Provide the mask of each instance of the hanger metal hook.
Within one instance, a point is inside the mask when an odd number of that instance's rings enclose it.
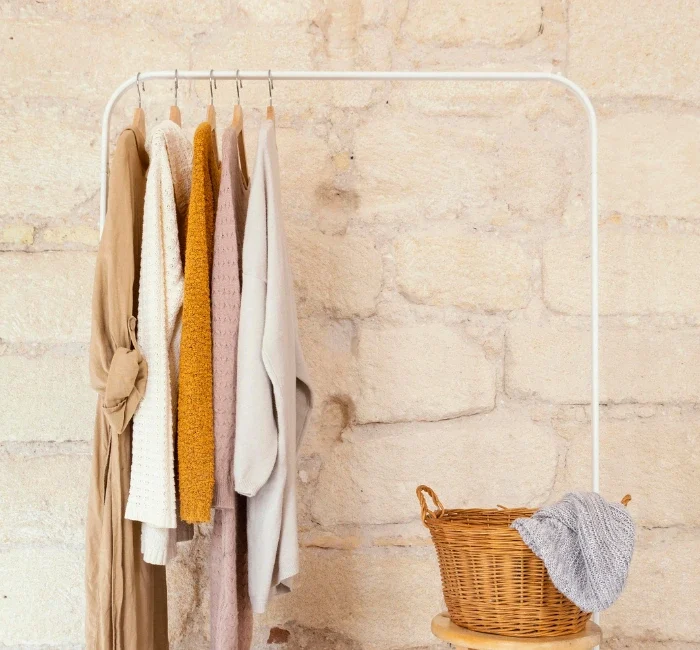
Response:
[[[175,73],[174,92],[174,97],[175,101],[174,104],[177,108],[178,104],[178,71],[179,70],[175,69]]]
[[[136,79],[136,86],[138,94],[138,107],[141,108],[142,106],[142,99],[141,95],[142,89],[145,93],[145,85],[142,81],[140,87],[139,83],[140,77],[141,72],[137,72]]]
[[[217,80],[213,78],[213,69],[211,69],[210,72],[209,80],[210,94],[210,104],[213,105],[213,101],[214,97],[213,92],[214,89],[217,89],[216,81]],[[212,88],[212,84],[213,82],[213,86]]]
[[[242,88],[242,80],[241,82],[239,75],[240,71],[238,68],[236,71],[236,80],[237,102],[239,106],[240,104],[240,88]]]
[[[269,100],[269,105],[272,106],[272,91],[274,87],[273,82],[271,75],[271,71],[269,68],[268,73],[268,78]]]

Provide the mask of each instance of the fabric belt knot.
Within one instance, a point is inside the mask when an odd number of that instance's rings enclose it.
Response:
[[[103,411],[112,430],[120,434],[124,431],[133,416],[138,405],[144,394],[147,381],[147,364],[137,344],[135,331],[136,323],[136,317],[130,316],[128,323],[128,328],[132,348],[121,347],[117,348],[113,356],[108,373],[104,396]]]

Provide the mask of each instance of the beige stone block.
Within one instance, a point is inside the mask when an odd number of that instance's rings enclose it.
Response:
[[[322,211],[325,207],[323,190],[331,184],[335,171],[331,155],[326,140],[305,130],[279,127],[275,130],[279,155],[282,210],[287,222],[293,220],[300,221],[310,219],[316,211]],[[257,149],[253,148],[250,155],[252,160],[252,154]],[[288,109],[285,107],[282,112],[286,113]]]
[[[65,119],[55,107],[49,109],[38,103],[25,110],[0,110],[4,118],[0,120],[0,145],[7,161],[0,176],[0,194],[3,198],[2,212],[16,216],[38,217],[49,220],[89,210],[90,202],[94,200],[96,204],[99,187],[99,126],[97,118],[93,123],[76,123],[71,119]],[[18,243],[31,244],[33,227],[27,224],[18,224],[9,232]],[[93,226],[97,225],[97,210],[93,214]],[[5,27],[0,22],[0,35]],[[18,90],[13,95],[24,93]],[[52,95],[59,91],[51,90]]]
[[[84,224],[75,226],[60,226],[43,229],[42,238],[44,243],[53,245],[70,244],[79,244],[87,246],[97,246],[99,243],[99,229],[97,224],[92,226]]]
[[[590,370],[590,344],[588,331],[575,329],[558,320],[551,323],[515,322],[508,327],[506,336],[505,386],[507,394],[512,397],[524,397],[535,396],[545,401],[572,403],[585,403],[589,400]]]
[[[232,4],[227,0],[205,0],[194,3],[186,2],[164,3],[160,0],[109,0],[109,4],[119,15],[145,15],[183,24],[194,23],[204,23],[208,24],[224,22],[230,17]],[[63,0],[67,3],[71,0]]]
[[[0,96],[83,98],[98,94],[106,98],[127,77],[139,70],[163,69],[166,60],[172,68],[179,61],[182,67],[187,67],[189,44],[181,29],[155,29],[149,22],[134,16],[116,20],[86,21],[55,18],[33,21],[7,20],[0,23],[0,40],[3,44],[5,67],[0,84]],[[51,143],[55,151],[50,162],[61,161],[54,169],[68,168],[63,173],[73,173],[75,179],[86,178],[70,168],[66,155],[70,155],[70,148],[64,140]],[[98,164],[92,164],[92,175],[97,178]],[[34,153],[31,157],[36,163],[41,158]],[[137,99],[133,90],[132,101]],[[51,43],[42,48],[41,43]]]
[[[82,549],[76,546],[58,547],[15,547],[0,548],[0,579],[2,602],[0,609],[0,626],[2,642],[10,647],[36,647],[44,644],[51,647],[84,643],[84,555]]]
[[[696,292],[700,282],[700,267],[695,263],[700,257],[700,237],[689,234],[650,233],[603,228],[600,235],[600,314],[681,314],[693,316],[700,314]],[[544,247],[543,282],[545,300],[550,308],[558,312],[581,314],[590,314],[590,240],[586,237],[560,237],[545,241]]]
[[[419,519],[420,509],[415,493],[418,484],[425,483],[435,490],[445,507],[494,507],[499,503],[512,506],[538,505],[545,501],[554,480],[557,462],[555,436],[550,428],[532,421],[523,410],[498,409],[488,414],[434,423],[412,423],[355,427],[336,444],[321,469],[318,484],[311,503],[313,518],[323,526],[403,523]]]
[[[32,456],[1,454],[0,459],[0,520],[12,523],[0,529],[0,544],[47,543],[54,541],[80,544],[84,541],[90,461],[89,456],[69,455],[40,455]]]
[[[310,372],[316,400],[319,405],[328,398],[345,399],[357,393],[357,373],[353,353],[353,329],[350,324],[306,318],[302,318],[299,322],[300,339],[306,362]]]
[[[336,535],[320,533],[312,533],[302,537],[301,542],[302,546],[327,549],[342,550],[351,550],[359,547],[361,543],[360,537],[354,536],[343,537]]]
[[[697,615],[700,599],[698,588],[698,577],[700,573],[700,537],[697,533],[697,528],[681,529],[676,528],[649,530],[638,528],[636,545],[627,585],[620,599],[608,610],[602,614],[601,620],[606,636],[648,638],[690,643],[691,649],[700,637],[700,619]]]
[[[403,113],[376,118],[360,126],[355,133],[354,157],[357,189],[360,193],[359,218],[371,221],[416,221],[423,218],[462,218],[471,223],[500,223],[521,219],[540,221],[563,213],[570,182],[565,152],[567,139],[554,134],[544,138],[523,115],[505,119],[483,120],[476,118],[432,117]]]
[[[363,25],[368,25],[375,26],[380,24],[387,18],[387,8],[386,3],[382,0],[362,0],[362,19]]]
[[[601,401],[614,403],[627,402],[656,403],[695,402],[700,401],[700,342],[694,330],[689,329],[656,331],[643,329],[604,328],[601,332]],[[544,400],[560,403],[588,403],[590,399],[590,336],[588,330],[567,325],[563,320],[555,319],[549,322],[519,322],[509,325],[506,336],[506,391],[512,397],[520,398],[534,396]]]
[[[71,17],[105,18],[114,16],[113,4],[109,1],[97,0],[55,0],[49,3],[38,3],[31,0],[15,0],[11,3],[6,3],[0,7],[0,14],[12,18],[38,20],[45,20],[51,18],[60,18],[65,19]]]
[[[700,45],[697,38],[697,26],[700,22],[700,5],[682,0],[666,0],[663,4],[663,11],[659,11],[659,4],[653,0],[626,0],[611,2],[604,0],[573,0],[569,5],[569,34],[568,75],[590,93],[597,96],[652,97],[672,98],[694,102],[700,99],[700,81],[694,71],[700,64]]]
[[[3,406],[0,410],[0,441],[66,441],[91,439],[95,414],[96,394],[90,386],[87,355],[79,357],[51,355],[31,358],[4,354],[0,359],[0,393],[3,397]],[[41,408],[37,408],[37,400],[41,403]]]
[[[481,44],[502,47],[519,47],[536,38],[540,30],[542,17],[542,6],[538,0],[476,0],[466,3],[456,3],[449,0],[438,0],[434,2],[413,2],[409,4],[403,26],[403,34],[420,43],[429,43],[442,47],[462,47],[468,44]]]
[[[339,62],[351,61],[357,53],[357,37],[362,17],[361,1],[355,0],[348,1],[344,0],[326,0],[326,10],[324,14],[325,22],[324,26],[325,48],[330,58]]]
[[[248,17],[262,24],[285,25],[292,23],[302,23],[315,17],[319,12],[320,3],[315,0],[282,0],[272,3],[261,0],[238,0],[237,9]]]
[[[351,423],[353,410],[352,398],[346,393],[330,399],[326,399],[324,392],[316,393],[316,405],[312,412],[308,428],[298,452],[300,458],[299,463],[302,468],[299,472],[299,478],[304,485],[311,483],[317,478],[319,469],[318,463],[329,455],[331,449],[336,442],[340,440],[343,433]],[[305,466],[307,461],[313,463],[312,472],[307,472]],[[314,383],[314,390],[323,389],[322,385]]]
[[[313,54],[323,47],[324,37],[320,30],[310,29],[307,24],[299,25],[282,16],[306,11],[303,5],[286,3],[269,3],[266,14],[276,14],[279,18],[255,20],[255,14],[251,13],[248,20],[238,20],[232,24],[224,23],[207,28],[206,38],[195,39],[191,53],[191,66],[195,69],[230,69],[235,61],[245,62],[245,68],[251,70],[311,70],[316,68]],[[309,117],[318,110],[325,114],[328,108],[331,92],[327,84],[311,81],[279,82],[274,83],[273,104],[277,106],[276,119],[279,126],[290,126],[300,116]],[[240,94],[246,117],[246,128],[250,128],[250,118],[254,108],[264,112],[269,100],[267,81],[245,82]],[[215,95],[215,104],[231,111],[236,99],[235,83],[221,83]],[[203,108],[209,100],[208,82],[198,82],[196,90]],[[293,167],[302,170],[314,163],[313,159],[302,160],[298,151]],[[260,5],[259,0],[252,0],[249,5]],[[252,147],[251,158],[256,150]],[[282,165],[280,169],[290,169]]]
[[[18,223],[5,226],[0,231],[0,244],[12,244],[26,246],[32,244],[34,239],[34,227],[31,225],[23,223]]]
[[[301,314],[317,314],[323,311],[335,317],[345,318],[370,315],[374,312],[382,281],[382,259],[372,239],[350,235],[340,236],[329,236],[312,230],[288,228],[290,258],[294,274],[298,306]]]
[[[624,637],[622,638],[616,638],[604,639],[602,647],[605,650],[700,650],[700,642],[696,642],[687,643],[680,641],[657,641],[646,638],[634,638]]]
[[[452,115],[464,117],[510,117],[521,114],[537,117],[545,113],[552,113],[559,117],[584,121],[586,117],[575,96],[552,82],[543,81],[535,83],[492,81],[477,82],[473,81],[442,80],[419,82],[391,82],[391,104],[396,108],[433,115]],[[509,60],[496,62],[487,58],[483,61],[476,61],[467,68],[487,72],[507,72],[513,69],[513,62]],[[439,58],[443,57],[449,61],[454,51],[445,50],[440,52],[433,67],[439,69],[448,69],[447,63]]]
[[[700,501],[689,496],[697,491],[697,478],[700,474],[700,415],[693,412],[683,415],[663,412],[658,415],[645,418],[616,419],[605,418],[601,426],[602,437],[601,452],[601,485],[604,495],[611,500],[618,500],[626,493],[633,495],[629,509],[637,524],[645,527],[700,526]],[[590,484],[590,429],[584,425],[577,429],[566,456],[565,486],[569,489],[587,489]]]
[[[414,326],[377,328],[362,327],[359,334],[358,357],[360,388],[356,406],[357,422],[393,422],[417,420],[436,420],[488,411],[493,408],[495,397],[495,369],[486,359],[483,348],[460,328],[436,324]]]
[[[289,640],[300,644],[295,647],[382,650],[387,648],[420,647],[434,644],[429,622],[432,614],[443,607],[438,567],[434,551],[428,548],[407,550],[381,549],[350,552],[307,549],[302,551],[301,570],[293,597],[273,599],[264,620],[268,627],[288,627],[284,624],[290,620],[302,628],[296,633],[311,636],[315,630],[328,632],[332,642],[306,646],[302,637]],[[337,644],[341,640],[348,644]]]
[[[34,341],[45,340],[68,341],[88,341],[90,336],[91,304],[95,255],[91,253],[0,253],[0,276],[4,280],[0,285],[0,338],[10,341]]]
[[[171,648],[182,650],[208,650],[210,646],[209,623],[210,597],[209,580],[211,524],[195,526],[195,536],[192,542],[178,543],[178,555],[168,564],[166,573],[168,594],[168,629]]]
[[[402,294],[414,302],[440,306],[455,305],[463,308],[491,311],[502,311],[525,307],[530,297],[530,260],[519,244],[494,237],[413,235],[399,238],[395,243],[397,285]]]
[[[600,120],[600,178],[601,206],[604,211],[616,211],[636,216],[663,216],[677,218],[697,219],[700,214],[700,186],[693,181],[700,173],[700,158],[696,155],[700,145],[700,117],[688,114],[677,115],[658,112],[624,114]]]

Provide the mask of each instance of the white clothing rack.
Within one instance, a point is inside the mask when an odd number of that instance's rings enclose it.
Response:
[[[114,91],[105,108],[102,121],[101,158],[100,233],[106,216],[109,167],[109,148],[111,115],[115,104],[125,92],[139,81],[162,79],[236,80],[291,81],[307,80],[328,81],[342,80],[353,81],[494,81],[501,82],[510,81],[527,82],[544,81],[562,85],[574,94],[582,103],[588,120],[590,157],[590,221],[591,255],[591,438],[592,490],[598,493],[600,480],[599,423],[599,318],[598,293],[599,278],[598,225],[598,154],[597,150],[598,130],[595,110],[587,94],[577,85],[564,76],[543,72],[417,72],[365,71],[250,71],[168,70],[143,72],[126,80]]]

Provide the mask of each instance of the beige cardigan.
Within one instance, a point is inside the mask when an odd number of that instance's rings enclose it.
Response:
[[[234,482],[236,491],[248,497],[247,522],[249,553],[249,591],[254,613],[264,613],[270,593],[289,591],[289,579],[298,573],[298,547],[296,489],[296,454],[312,405],[312,395],[307,371],[299,341],[293,282],[288,260],[280,203],[279,168],[273,121],[268,120],[261,127],[255,167],[250,193],[243,248],[243,283],[239,332],[237,373],[236,434],[234,456]]]

